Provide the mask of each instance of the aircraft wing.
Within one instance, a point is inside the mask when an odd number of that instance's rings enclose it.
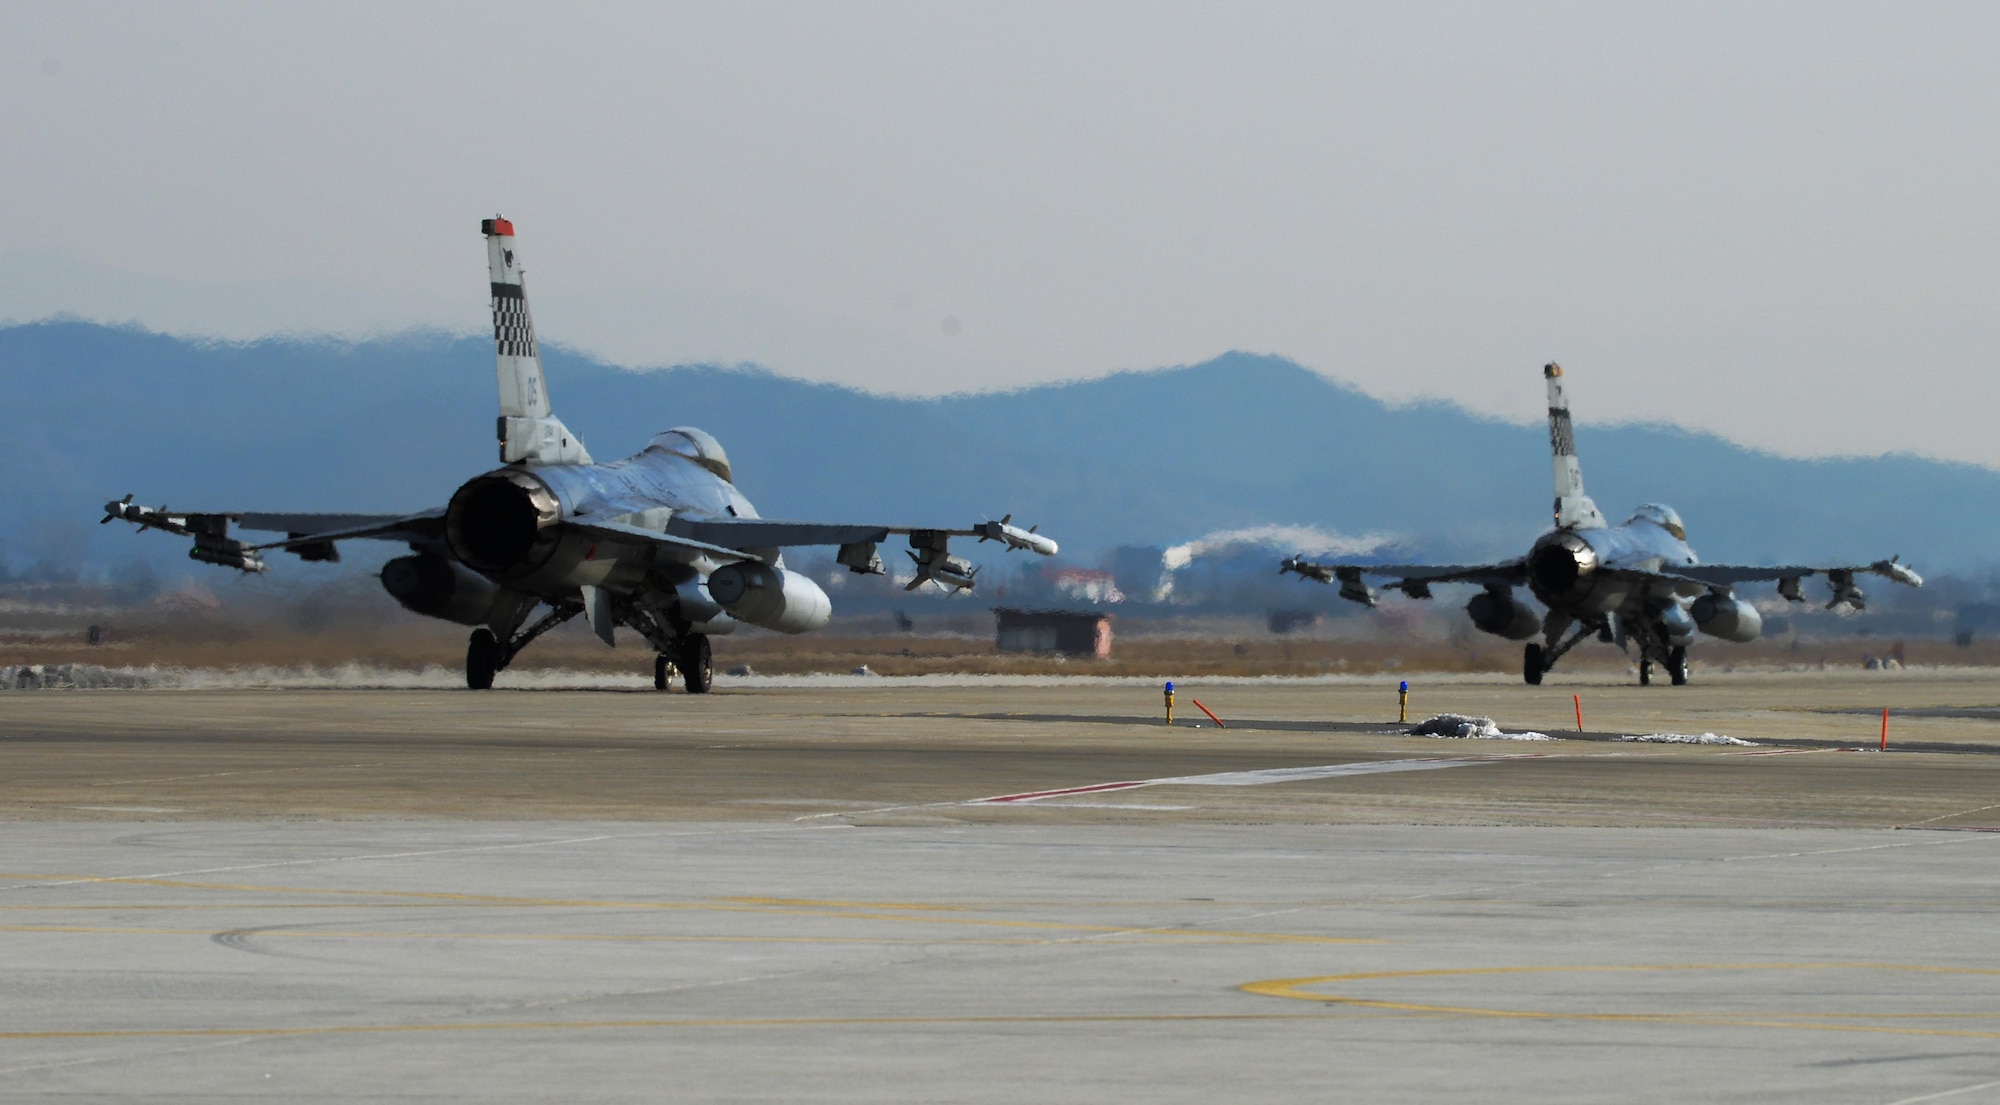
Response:
[[[268,570],[259,553],[267,549],[286,549],[310,561],[338,561],[336,542],[349,539],[380,539],[423,543],[443,539],[443,509],[403,515],[231,512],[173,512],[164,507],[150,508],[134,504],[130,494],[123,500],[106,503],[102,524],[121,519],[144,529],[158,529],[195,540],[191,558],[248,572]],[[254,544],[234,539],[228,533],[231,522],[244,530],[286,533],[284,540]]]
[[[908,536],[916,574],[906,588],[912,590],[932,580],[952,590],[971,588],[976,570],[970,563],[948,554],[948,538],[962,536],[1001,542],[1008,550],[1023,549],[1051,557],[1059,550],[1056,542],[1031,528],[1026,530],[1011,525],[1011,515],[965,528],[916,527],[870,524],[829,523],[749,518],[690,517],[677,514],[666,526],[670,534],[709,544],[744,550],[805,546],[839,546],[838,562],[862,574],[885,574],[875,546],[893,534]]]
[[[892,534],[904,535],[969,536],[1004,542],[1011,549],[1027,549],[1049,557],[1059,551],[1056,542],[1031,530],[1022,530],[1009,524],[1012,516],[966,528],[901,526],[868,524],[827,523],[749,518],[690,518],[679,515],[668,524],[669,532],[733,547],[748,548],[879,543]]]
[[[569,525],[592,535],[616,541],[637,542],[653,548],[664,548],[707,555],[726,562],[735,562],[758,559],[749,552],[689,538],[614,522],[586,523],[572,520]]]
[[[1340,582],[1342,597],[1372,605],[1374,595],[1362,582],[1362,576],[1386,577],[1396,580],[1391,586],[1413,598],[1428,598],[1430,585],[1438,583],[1470,583],[1487,587],[1512,586],[1526,583],[1528,579],[1525,559],[1482,565],[1426,565],[1317,563],[1295,555],[1283,561],[1280,570],[1323,583]]]
[[[299,546],[351,539],[378,539],[405,540],[443,537],[444,509],[439,509],[408,515],[375,515],[308,513],[289,514],[250,512],[227,515],[241,530],[283,532],[288,535],[285,540],[260,544],[253,548],[295,548]]]
[[[1856,574],[1874,574],[1911,587],[1920,587],[1924,584],[1920,575],[1896,557],[1866,565],[1832,566],[1775,566],[1697,565],[1677,568],[1675,574],[1704,584],[1728,587],[1738,583],[1761,582],[1777,582],[1780,595],[1792,601],[1804,601],[1798,587],[1804,578],[1817,575],[1825,576],[1833,595],[1828,608],[1845,604],[1861,610],[1864,594],[1853,582]]]
[[[877,543],[886,540],[893,530],[887,526],[860,524],[839,524],[757,519],[690,519],[679,515],[669,522],[667,531],[697,540],[747,549],[760,548]]]

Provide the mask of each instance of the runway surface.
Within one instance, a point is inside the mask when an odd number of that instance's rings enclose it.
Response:
[[[1994,681],[1971,674],[1856,685],[1806,677],[1728,680],[1685,690],[1463,683],[1418,690],[1424,713],[1451,708],[1550,733],[1581,692],[1590,741],[1440,741],[1393,734],[1383,687],[1187,686],[1233,728],[1160,726],[1151,687],[876,687],[721,694],[354,692],[41,692],[0,698],[0,1099],[1106,1101],[2000,1101],[2000,832]],[[1619,743],[1634,733],[1729,733],[1758,747]],[[1869,698],[1930,716],[1891,719],[1891,753],[1841,751],[1877,742]]]

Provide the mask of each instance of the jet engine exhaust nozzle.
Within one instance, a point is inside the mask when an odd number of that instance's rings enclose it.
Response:
[[[1598,553],[1585,539],[1573,533],[1560,533],[1544,540],[1530,553],[1527,569],[1535,591],[1542,597],[1570,595],[1585,590],[1599,565]]]
[[[504,470],[474,478],[454,493],[446,512],[446,538],[454,554],[467,564],[482,571],[509,572],[534,567],[551,552],[554,543],[543,536],[561,515],[555,494],[542,481],[525,472]]]

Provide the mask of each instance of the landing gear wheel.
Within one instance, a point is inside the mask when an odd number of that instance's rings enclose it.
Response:
[[[1672,685],[1677,686],[1687,685],[1688,679],[1688,667],[1687,650],[1684,646],[1675,648],[1670,652],[1667,667]]]
[[[466,679],[468,688],[474,690],[485,690],[491,688],[500,665],[500,645],[490,629],[481,628],[473,631],[469,639],[466,661]]]
[[[657,691],[667,691],[674,675],[674,666],[667,654],[661,653],[656,655],[654,669],[654,686]]]
[[[690,693],[699,694],[706,693],[711,689],[713,678],[711,650],[708,638],[702,634],[691,634],[682,642],[680,667],[686,690]]]
[[[1650,686],[1653,665],[1650,659],[1643,659],[1639,662],[1638,671],[1638,678],[1640,686]]]
[[[1523,675],[1526,684],[1537,686],[1541,684],[1545,669],[1543,661],[1544,651],[1542,645],[1531,643],[1524,648]]]

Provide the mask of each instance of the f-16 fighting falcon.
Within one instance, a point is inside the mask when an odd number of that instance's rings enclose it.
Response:
[[[947,551],[950,536],[975,537],[1048,556],[1058,551],[1052,539],[1011,525],[1011,516],[962,529],[765,520],[733,484],[731,463],[716,439],[694,427],[668,428],[632,457],[600,465],[553,412],[530,316],[513,224],[496,217],[482,222],[489,263],[500,407],[497,429],[501,467],[463,483],[445,507],[410,515],[176,513],[134,505],[131,495],[106,505],[105,523],[117,519],[193,538],[191,558],[248,572],[265,572],[264,550],[284,549],[308,561],[337,561],[340,541],[368,538],[408,543],[412,554],[388,561],[379,576],[386,591],[415,613],[472,626],[465,667],[468,687],[484,690],[532,640],[580,613],[608,646],[621,625],[638,632],[655,650],[655,687],[664,691],[677,668],[688,692],[707,692],[712,682],[710,635],[730,632],[740,622],[793,634],[825,626],[832,607],[820,585],[783,564],[782,547],[838,546],[837,562],[855,573],[884,574],[877,546],[891,534],[907,535],[915,571],[909,590],[931,581],[953,592],[974,586],[975,567]],[[282,533],[283,540],[252,544],[230,536],[231,522],[243,530]]]
[[[1525,645],[1522,671],[1527,684],[1538,685],[1560,657],[1589,635],[1638,653],[1640,684],[1649,684],[1655,663],[1662,666],[1675,686],[1688,679],[1687,649],[1698,631],[1742,644],[1760,635],[1763,620],[1754,606],[1733,594],[1738,584],[1775,580],[1779,594],[1792,602],[1804,601],[1799,587],[1806,576],[1824,575],[1833,593],[1828,607],[1863,608],[1864,594],[1854,583],[1856,573],[1873,573],[1913,587],[1923,585],[1920,576],[1897,559],[1846,567],[1701,565],[1688,544],[1681,518],[1668,506],[1646,503],[1624,524],[1611,527],[1584,492],[1560,366],[1545,366],[1555,489],[1554,529],[1538,539],[1524,557],[1488,565],[1456,566],[1314,563],[1297,556],[1282,561],[1281,570],[1326,583],[1339,581],[1341,597],[1372,606],[1376,598],[1361,577],[1376,576],[1397,580],[1390,586],[1413,598],[1429,598],[1434,583],[1472,583],[1484,587],[1465,607],[1477,629],[1512,640],[1542,639]],[[1542,616],[1513,594],[1524,583],[1547,610]]]

